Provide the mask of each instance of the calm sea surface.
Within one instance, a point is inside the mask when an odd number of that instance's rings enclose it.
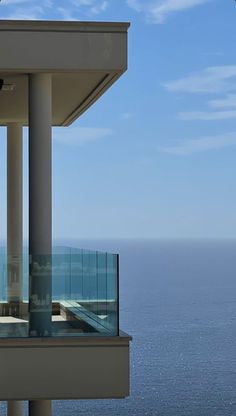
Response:
[[[236,416],[236,240],[226,241],[166,241],[148,240],[146,241],[122,241],[70,242],[71,246],[109,250],[120,253],[121,271],[120,275],[121,297],[121,328],[133,336],[131,352],[131,397],[124,400],[115,400],[54,402],[54,416],[74,416],[82,414],[89,416],[137,416],[145,415],[156,416]],[[3,403],[0,407],[3,410]]]

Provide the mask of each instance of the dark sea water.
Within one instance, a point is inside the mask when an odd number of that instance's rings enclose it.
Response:
[[[166,241],[148,240],[146,241],[123,241],[69,242],[73,246],[119,252],[121,265],[120,276],[121,318],[120,327],[133,336],[131,351],[131,396],[125,400],[57,401],[53,403],[53,414],[59,416],[74,416],[82,414],[89,416],[145,416],[232,416],[236,415],[236,240],[227,241]]]

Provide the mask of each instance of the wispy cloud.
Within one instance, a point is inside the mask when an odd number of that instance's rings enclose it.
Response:
[[[236,65],[226,65],[224,66],[208,67],[203,70],[185,77],[165,83],[164,86],[169,92],[176,93],[189,93],[196,94],[200,93],[205,94],[217,94],[230,92],[225,97],[212,100],[208,100],[207,104],[211,109],[211,111],[208,110],[204,111],[195,111],[179,112],[177,118],[185,121],[198,120],[209,121],[224,120],[236,118],[236,93],[233,92],[236,91]]]
[[[29,7],[29,4],[31,7],[35,6],[39,6],[39,3],[35,0],[5,0],[1,2],[1,7],[5,7],[4,8],[11,6],[16,6],[16,5],[24,7]],[[53,0],[43,0],[40,2],[40,6],[43,7],[52,7],[53,5]]]
[[[62,18],[65,20],[74,20],[82,18],[82,16],[86,16],[91,17],[103,13],[109,5],[110,0],[67,0],[66,7],[63,6],[63,2],[48,0],[41,0],[39,5],[38,0],[4,0],[1,4],[2,18],[15,19],[31,19],[35,20],[39,19],[58,18]]]
[[[32,0],[4,0],[4,2],[2,2],[1,7],[5,6],[6,8],[6,6],[17,5],[21,5],[28,4],[32,3]]]
[[[35,0],[4,0],[0,5],[2,9],[1,10],[2,18],[12,20],[20,19],[25,20],[34,20],[41,19],[45,18],[52,8],[53,2],[52,0],[42,0],[40,4]]]
[[[100,3],[98,3],[91,7],[90,12],[94,14],[99,14],[103,12],[107,9],[109,4],[108,1],[103,1]]]
[[[65,21],[69,21],[74,20],[74,18],[73,14],[69,9],[62,7],[58,7],[57,11],[61,16],[61,18]]]
[[[53,139],[61,143],[74,146],[82,146],[94,142],[98,141],[113,134],[112,130],[108,128],[82,127],[71,127],[67,128],[53,128]]]
[[[16,10],[15,12],[8,14],[4,15],[4,19],[9,20],[37,20],[41,18],[43,18],[38,12],[38,11],[33,10],[29,10],[28,13],[26,11],[22,10]]]
[[[184,156],[190,155],[195,153],[208,151],[212,150],[216,150],[228,147],[236,146],[236,132],[231,132],[233,133],[228,133],[220,135],[203,137],[202,138],[180,141],[177,145],[173,146],[161,147],[160,146],[159,151],[173,155]]]
[[[212,100],[209,101],[208,104],[210,107],[218,109],[231,108],[236,108],[236,94],[228,94],[225,98]]]
[[[124,120],[128,120],[133,118],[134,116],[134,114],[130,112],[124,112],[126,113],[122,113],[121,116]]]
[[[73,5],[77,8],[84,9],[82,8],[87,8],[88,11],[93,14],[100,14],[100,13],[105,11],[107,8],[109,4],[109,0],[70,0]]]
[[[211,0],[127,0],[127,3],[130,7],[138,12],[141,12],[145,14],[147,20],[151,23],[160,24],[164,23],[169,15],[174,13],[187,10],[203,4],[208,2]]]
[[[224,66],[209,67],[199,72],[192,74],[189,76],[179,79],[165,83],[164,86],[168,91],[173,92],[196,93],[215,93],[226,92],[236,90],[236,65],[230,65]]]
[[[196,120],[203,120],[207,121],[233,119],[231,118],[236,118],[236,110],[231,110],[233,111],[198,111],[180,112],[178,115],[178,119],[187,121]]]

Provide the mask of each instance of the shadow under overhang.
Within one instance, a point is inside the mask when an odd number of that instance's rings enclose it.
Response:
[[[12,89],[2,88],[0,83],[0,126],[13,122],[18,122],[24,125],[28,125],[28,74],[47,73],[52,74],[52,126],[68,126],[94,103],[127,69],[127,39],[128,23],[97,22],[75,22],[31,21],[0,21],[0,78],[4,84],[13,85]]]
[[[118,72],[97,71],[87,72],[83,71],[78,73],[74,72],[64,73],[58,73],[52,74],[52,126],[68,126],[92,105],[122,74]],[[3,79],[5,84],[14,86],[12,90],[0,90],[0,125],[4,126],[12,122],[18,122],[26,126],[28,125],[28,74],[22,74],[0,73],[0,79]]]

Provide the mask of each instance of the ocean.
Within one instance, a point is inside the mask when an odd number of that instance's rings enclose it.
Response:
[[[70,246],[111,251],[120,253],[120,328],[131,335],[133,339],[131,346],[131,396],[122,400],[58,401],[53,402],[53,416],[76,416],[82,414],[89,416],[145,416],[236,416],[236,240],[122,240],[98,241],[69,241]],[[2,402],[0,409],[3,415],[5,405]]]

